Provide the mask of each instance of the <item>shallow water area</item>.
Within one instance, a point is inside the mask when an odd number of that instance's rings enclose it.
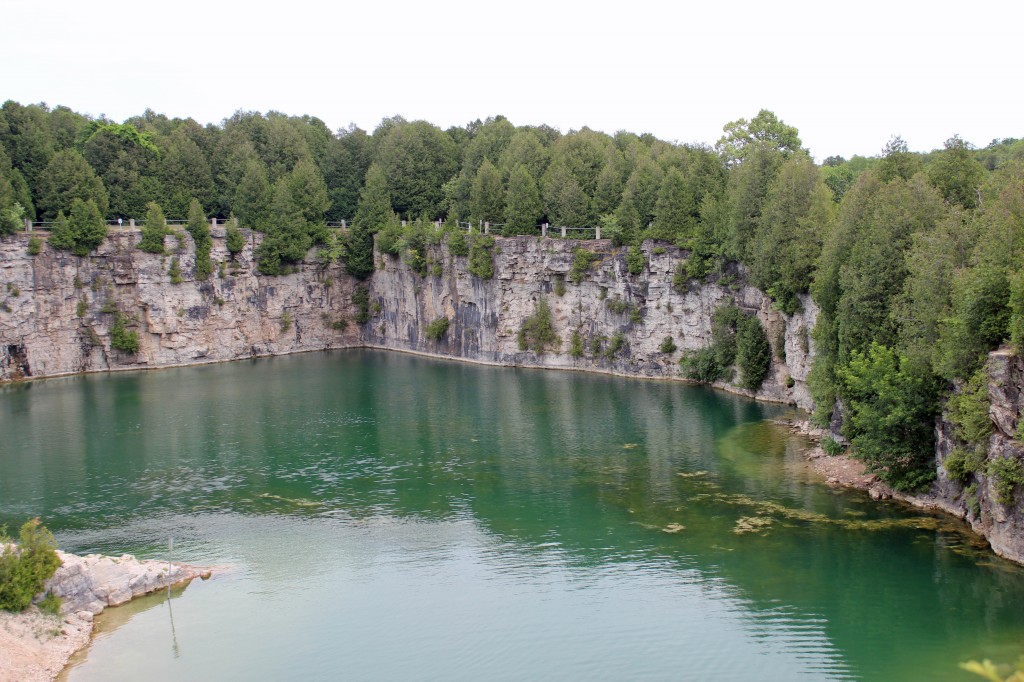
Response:
[[[232,567],[211,580],[105,612],[93,645],[64,676],[67,680],[144,679],[528,679],[898,679],[963,680],[956,662],[970,658],[1015,659],[1024,643],[1024,570],[974,548],[955,522],[824,486],[802,464],[802,440],[768,421],[787,410],[692,386],[572,373],[473,366],[374,351],[344,351],[219,365],[52,380],[0,388],[0,524],[39,514],[66,550],[166,558],[168,537],[174,537],[174,559]]]

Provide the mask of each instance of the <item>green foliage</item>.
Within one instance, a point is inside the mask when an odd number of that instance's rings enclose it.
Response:
[[[659,347],[659,352],[666,354],[671,354],[675,352],[677,348],[672,336],[666,336],[661,343]]]
[[[605,305],[613,314],[621,315],[627,311],[628,304],[623,300],[617,296],[613,298],[605,300]]]
[[[291,328],[293,323],[292,318],[290,312],[287,310],[283,312],[280,322],[280,328],[282,333],[288,332]]]
[[[537,303],[534,313],[523,321],[522,326],[517,337],[520,350],[531,350],[538,354],[542,354],[550,347],[558,348],[561,340],[554,331],[552,314],[546,298],[542,296]]]
[[[836,456],[842,454],[845,449],[843,445],[830,436],[825,438],[821,442],[821,446],[825,453],[830,456]]]
[[[999,457],[988,461],[987,472],[996,488],[996,499],[1000,504],[1009,506],[1014,504],[1016,487],[1024,483],[1024,463],[1013,457]]]
[[[772,354],[767,335],[759,319],[755,316],[744,316],[738,326],[736,336],[736,360],[740,370],[740,383],[744,388],[755,391],[759,389],[767,375],[770,367]]]
[[[42,245],[42,240],[37,236],[32,235],[29,240],[27,246],[27,254],[30,256],[34,256],[38,255],[41,251]]]
[[[157,202],[150,202],[147,207],[147,212],[141,228],[142,239],[138,245],[139,250],[151,253],[164,253],[164,237],[168,232],[163,211]]]
[[[470,196],[470,215],[473,220],[494,223],[501,222],[505,213],[506,198],[504,185],[500,174],[490,160],[485,158],[479,168],[472,184]]]
[[[398,244],[404,261],[411,269],[422,277],[426,276],[428,268],[427,247],[427,236],[423,225],[418,223],[409,226],[405,229],[404,234]]]
[[[933,478],[934,422],[938,409],[937,393],[941,385],[927,367],[911,362],[887,347],[873,342],[866,352],[854,351],[848,366],[838,371],[842,395],[848,410],[848,419],[844,425],[845,434],[850,440],[858,456],[885,481],[898,490],[915,490],[928,484]]]
[[[800,307],[799,295],[808,291],[815,264],[821,249],[822,237],[831,224],[834,204],[831,194],[824,184],[818,169],[806,155],[801,153],[793,156],[784,163],[768,188],[758,225],[751,244],[750,261],[752,282],[771,296],[780,310],[787,314],[795,313]]]
[[[79,318],[83,318],[86,314],[88,308],[86,300],[83,298],[78,301],[76,305],[76,316]]]
[[[583,357],[584,353],[584,344],[582,336],[580,333],[579,329],[574,329],[570,336],[570,341],[569,354],[572,358],[577,359]]]
[[[233,257],[242,252],[246,244],[246,240],[240,229],[234,223],[234,221],[230,221],[226,229],[226,247],[228,251]]]
[[[717,363],[723,370],[732,366],[736,359],[737,342],[736,338],[741,323],[744,318],[744,314],[733,301],[729,300],[718,307],[712,315],[712,349]]]
[[[38,604],[37,607],[41,613],[54,617],[59,616],[62,603],[61,598],[52,593],[48,592]]]
[[[943,151],[938,153],[928,166],[927,171],[930,182],[937,187],[947,201],[968,209],[976,207],[980,197],[980,190],[985,170],[973,156],[971,146],[958,136],[954,136],[945,142]]]
[[[128,319],[127,316],[115,308],[115,318],[110,330],[111,336],[111,347],[129,354],[136,354],[139,349],[139,339],[137,331],[128,331],[126,324]]]
[[[440,317],[428,324],[424,330],[425,337],[436,342],[441,340],[446,334],[449,328],[450,320],[446,317]]]
[[[592,252],[582,247],[577,247],[573,253],[573,262],[568,277],[575,284],[580,284],[593,263],[597,261],[599,257],[598,254]]]
[[[956,447],[949,453],[943,462],[943,466],[950,478],[959,483],[964,484],[973,475],[983,470],[986,457],[986,450],[984,446],[970,448]]]
[[[205,213],[199,201],[193,198],[190,203],[186,229],[192,237],[195,245],[196,254],[195,279],[199,281],[205,281],[213,273],[213,263],[210,258],[212,243],[212,238],[209,224],[206,219]]]
[[[33,597],[42,590],[44,584],[54,573],[61,563],[56,553],[56,543],[51,533],[36,519],[31,519],[21,526],[17,546],[11,545],[12,540],[5,535],[4,529],[0,529],[0,544],[3,548],[0,554],[0,609],[16,612],[20,612],[29,606]]]
[[[1009,333],[1010,339],[1019,355],[1024,355],[1024,270],[1020,270],[1012,275],[1010,282],[1010,295],[1008,303],[1010,310]]]
[[[466,235],[458,229],[451,229],[446,232],[445,241],[448,246],[449,252],[454,256],[469,256],[469,246],[467,242]]]
[[[990,402],[988,387],[989,378],[986,370],[982,367],[959,390],[950,396],[947,405],[950,420],[954,425],[957,437],[970,444],[986,443],[993,429],[993,425],[989,415]]]
[[[923,163],[919,155],[910,152],[907,143],[899,136],[893,136],[884,147],[881,159],[877,165],[876,171],[878,179],[886,183],[896,179],[909,180],[922,169]]]
[[[642,251],[636,246],[630,246],[626,256],[627,267],[630,274],[635,275],[641,275],[646,265],[646,259]]]
[[[983,362],[988,351],[994,349],[1009,334],[1011,317],[1009,280],[1003,270],[994,266],[980,265],[963,272],[954,279],[952,297],[952,315],[940,323],[937,366],[940,373],[948,379],[965,378],[973,373]]]
[[[787,154],[797,151],[802,147],[797,128],[787,125],[769,110],[763,109],[749,122],[743,118],[727,123],[722,129],[726,133],[718,142],[716,147],[726,158],[734,161],[745,160],[749,154],[750,147],[756,144],[763,144],[774,150]]]
[[[556,276],[554,280],[553,289],[556,296],[561,297],[566,293],[565,279],[561,276]]]
[[[677,263],[673,274],[672,285],[674,291],[681,294],[686,293],[690,279],[690,275],[687,269],[687,262],[680,262]]]
[[[342,258],[345,264],[346,272],[359,280],[366,280],[374,271],[374,236],[371,229],[361,224],[356,224],[344,238],[342,244]]]
[[[613,359],[625,346],[625,336],[623,332],[617,330],[610,338],[604,350],[604,356],[609,359]]]
[[[67,149],[56,153],[39,179],[37,188],[38,196],[38,209],[44,219],[53,219],[59,211],[70,209],[75,199],[86,201],[93,200],[102,218],[108,209],[109,197],[102,181],[91,166],[76,150]]]
[[[479,278],[484,280],[491,279],[494,275],[494,267],[493,254],[495,243],[493,236],[475,233],[470,236],[468,268],[469,272]]]
[[[171,258],[168,270],[168,274],[170,278],[170,282],[175,285],[183,283],[182,273],[179,260],[177,256]]]
[[[360,325],[366,324],[370,320],[369,303],[369,287],[364,283],[360,283],[354,290],[352,297],[352,303],[356,308],[356,313],[354,317],[355,322]]]
[[[684,352],[679,361],[681,371],[686,378],[703,383],[712,383],[725,378],[726,368],[719,364],[714,349],[709,347],[696,351]]]
[[[536,224],[543,211],[541,196],[535,180],[525,165],[519,164],[511,172],[507,194],[504,215],[504,235],[509,236],[523,234],[533,234],[537,232]]]

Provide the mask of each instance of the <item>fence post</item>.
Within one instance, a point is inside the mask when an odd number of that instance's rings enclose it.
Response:
[[[542,233],[542,237],[546,238],[547,236],[548,228],[548,224],[544,222],[541,226]]]
[[[26,218],[25,220],[24,218],[24,223],[25,231],[27,232],[31,232],[32,230],[32,224],[31,220]]]
[[[211,218],[211,228],[216,228],[217,226],[217,219],[215,216]]]
[[[490,223],[485,221],[483,230],[484,234],[489,234],[489,231]]]
[[[136,226],[135,220],[134,218],[130,218],[129,221],[129,227],[131,228],[135,228]]]
[[[561,236],[563,239],[566,238],[566,228],[567,227],[563,226],[561,228]]]
[[[595,239],[600,241],[601,237],[601,230],[600,226],[599,226],[595,228]]]

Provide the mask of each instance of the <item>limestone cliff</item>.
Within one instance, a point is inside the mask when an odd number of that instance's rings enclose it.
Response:
[[[482,280],[468,273],[466,257],[452,257],[444,247],[434,247],[440,275],[420,277],[398,258],[378,257],[381,267],[374,275],[370,286],[373,316],[363,335],[365,345],[462,358],[494,364],[575,369],[644,377],[678,378],[680,353],[710,345],[712,312],[728,298],[760,318],[773,345],[784,344],[784,351],[777,348],[770,372],[757,398],[812,407],[806,384],[810,354],[809,331],[813,326],[817,308],[806,298],[803,311],[788,317],[770,307],[770,299],[757,289],[737,283],[691,284],[678,291],[672,286],[676,265],[686,256],[676,248],[642,245],[646,263],[642,274],[630,275],[625,260],[625,249],[612,247],[609,241],[568,242],[563,240],[518,237],[496,240],[494,279]],[[552,311],[554,330],[560,340],[559,348],[539,354],[520,350],[517,336],[525,320],[534,314],[542,297]],[[576,246],[591,250],[597,257],[576,285],[569,278]],[[425,336],[426,325],[443,316],[452,322],[444,337],[434,342]],[[570,352],[570,337],[575,330],[583,343],[583,356],[573,358]],[[658,349],[669,335],[679,350],[666,354]],[[608,344],[620,333],[623,347],[612,355]],[[750,395],[747,391],[723,383],[719,386]]]
[[[496,239],[493,278],[485,280],[470,274],[466,256],[453,256],[444,244],[429,246],[427,275],[418,274],[400,259],[377,254],[378,269],[364,286],[345,274],[343,265],[319,263],[313,254],[291,274],[271,278],[257,274],[253,254],[261,235],[249,234],[245,249],[233,258],[226,250],[223,231],[215,231],[211,256],[219,266],[207,281],[195,281],[193,242],[183,232],[165,239],[166,256],[143,253],[135,247],[141,237],[137,230],[116,230],[91,257],[81,258],[44,247],[36,257],[27,254],[27,234],[0,239],[0,381],[84,372],[195,364],[311,350],[368,346],[495,364],[584,370],[643,377],[678,378],[680,354],[710,345],[712,312],[728,299],[761,319],[773,348],[772,366],[757,398],[814,408],[806,383],[814,350],[810,335],[818,309],[806,296],[801,311],[789,317],[772,308],[766,294],[745,284],[739,271],[710,283],[673,283],[676,267],[687,255],[675,248],[644,243],[642,273],[629,274],[625,250],[605,241],[578,242],[530,237]],[[942,464],[955,445],[949,423],[938,421],[937,482],[926,495],[902,496],[912,503],[937,507],[966,519],[1003,555],[1024,563],[1024,514],[1020,504],[1001,505],[984,464],[968,489],[948,477]],[[1024,363],[1010,352],[998,352],[989,358],[991,415],[995,427],[986,457],[1024,461],[1024,447],[1016,437],[1024,402]],[[559,347],[540,353],[520,350],[517,335],[543,298],[550,309]],[[129,354],[111,346],[111,329],[118,318],[139,337],[139,351]],[[574,251],[579,247],[594,253],[594,261],[572,282]],[[435,340],[428,337],[428,325],[442,317],[449,319],[449,328]],[[363,325],[352,295],[362,286],[368,294]],[[170,260],[179,258],[181,282],[171,281]],[[664,338],[671,337],[677,350],[661,352]],[[575,354],[569,351],[574,331],[580,343]],[[724,381],[719,387],[752,395]]]
[[[223,265],[222,277],[216,273],[206,282],[193,281],[195,250],[187,234],[166,237],[167,256],[144,253],[134,248],[141,236],[137,230],[116,230],[90,257],[82,258],[44,246],[36,257],[26,255],[27,235],[4,238],[0,244],[0,380],[118,369],[162,367],[360,344],[358,329],[337,330],[331,315],[349,305],[351,287],[343,288],[343,267],[319,268],[314,263],[287,277],[260,277],[253,272],[253,237],[235,260],[226,252],[223,230],[214,236],[212,258]],[[129,331],[139,334],[139,351],[131,355],[111,347],[110,329],[121,312]],[[174,285],[168,272],[173,256],[179,259],[183,282]]]
[[[816,310],[808,298],[801,313],[788,317],[772,309],[767,295],[736,280],[673,289],[675,266],[685,256],[678,249],[643,245],[647,263],[641,275],[629,275],[623,250],[605,241],[580,242],[522,237],[496,240],[494,279],[483,280],[468,273],[466,256],[452,256],[442,244],[431,247],[435,268],[426,276],[419,275],[400,259],[378,255],[379,268],[369,282],[370,321],[358,326],[351,296],[357,285],[338,264],[324,266],[311,257],[291,274],[274,277],[257,275],[253,257],[260,235],[250,234],[246,248],[233,259],[225,248],[223,232],[215,232],[211,256],[220,268],[205,282],[194,281],[194,247],[185,233],[166,237],[166,255],[147,254],[135,248],[141,236],[137,230],[117,230],[89,257],[81,258],[44,246],[39,256],[28,256],[26,234],[0,241],[0,296],[0,379],[7,380],[93,371],[172,366],[320,349],[371,346],[498,364],[580,369],[637,376],[679,378],[679,353],[709,345],[711,314],[727,298],[760,317],[776,350],[770,373],[757,397],[811,407],[805,381],[810,365],[810,334]],[[549,301],[561,347],[541,354],[518,350],[517,333],[543,296]],[[139,351],[130,355],[111,346],[111,328],[120,314],[139,339]],[[576,246],[594,251],[596,258],[576,285],[568,279]],[[426,337],[426,325],[442,316],[452,322],[446,334],[437,342]],[[574,359],[569,352],[569,338],[575,329],[586,343],[583,355]],[[183,281],[174,284],[169,269],[171,258],[178,257]],[[679,350],[664,354],[658,347],[670,335]],[[619,333],[622,347],[613,355],[606,345]],[[723,382],[722,387],[749,394]]]
[[[939,420],[936,429],[936,481],[927,493],[905,497],[913,504],[936,507],[968,521],[976,532],[984,536],[996,552],[1019,563],[1024,563],[1024,506],[1021,502],[1021,485],[1014,492],[1012,504],[1002,504],[997,493],[998,476],[989,472],[991,462],[1002,459],[1024,465],[1024,445],[1019,438],[1021,416],[1024,412],[1024,360],[1007,349],[990,353],[987,368],[989,376],[988,393],[990,404],[989,414],[994,427],[984,450],[984,456],[969,479],[962,483],[951,478],[943,463],[958,445],[953,426],[945,417]]]

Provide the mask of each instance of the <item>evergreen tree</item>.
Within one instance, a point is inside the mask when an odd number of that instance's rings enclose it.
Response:
[[[473,182],[470,197],[470,206],[471,216],[474,221],[495,222],[501,222],[504,213],[505,203],[505,191],[500,174],[489,159],[485,158],[479,168]]]
[[[770,369],[771,357],[771,350],[767,335],[759,319],[755,316],[744,316],[740,317],[736,332],[736,362],[740,369],[740,383],[744,388],[755,391],[760,388]]]
[[[980,190],[985,170],[973,156],[971,146],[957,135],[945,141],[944,148],[928,166],[927,173],[932,184],[936,186],[947,201],[967,209],[976,208],[980,197]]]
[[[208,279],[213,271],[213,264],[210,258],[212,240],[209,223],[207,221],[205,213],[199,201],[193,198],[189,206],[188,220],[186,228],[192,237],[195,245],[196,260],[195,269],[195,279],[201,281]]]
[[[545,211],[551,224],[555,226],[576,227],[585,227],[590,223],[589,200],[575,179],[565,166],[560,163],[553,163],[545,174],[543,181],[543,198]]]
[[[147,206],[147,211],[141,229],[141,240],[138,245],[139,250],[151,253],[164,253],[164,237],[167,233],[166,222],[162,208],[155,202],[150,202]]]
[[[540,195],[536,183],[525,165],[521,164],[514,168],[510,176],[505,209],[505,222],[504,235],[509,236],[521,234],[533,234],[537,232],[536,224],[543,211]]]
[[[68,209],[76,198],[86,201],[92,200],[104,216],[108,206],[108,194],[102,182],[93,169],[79,153],[73,150],[66,150],[56,153],[40,177],[38,186],[39,198],[38,207],[44,219],[53,219],[58,211]]]
[[[677,168],[673,167],[666,172],[660,187],[656,207],[653,227],[649,234],[653,238],[676,242],[685,243],[692,238],[694,225],[693,212],[694,214],[693,198],[682,174]]]
[[[357,211],[354,220],[355,224],[365,227],[374,232],[386,223],[394,213],[390,199],[387,181],[382,167],[378,164],[372,164],[367,171],[365,184],[361,192]]]
[[[103,242],[107,234],[107,225],[99,209],[92,199],[85,201],[77,198],[72,201],[71,213],[68,219],[69,228],[74,240],[74,245],[71,250],[74,255],[81,256],[86,256]]]
[[[247,164],[243,175],[237,186],[234,197],[233,207],[243,226],[262,231],[268,230],[268,223],[273,195],[264,165],[257,159],[251,159]]]

